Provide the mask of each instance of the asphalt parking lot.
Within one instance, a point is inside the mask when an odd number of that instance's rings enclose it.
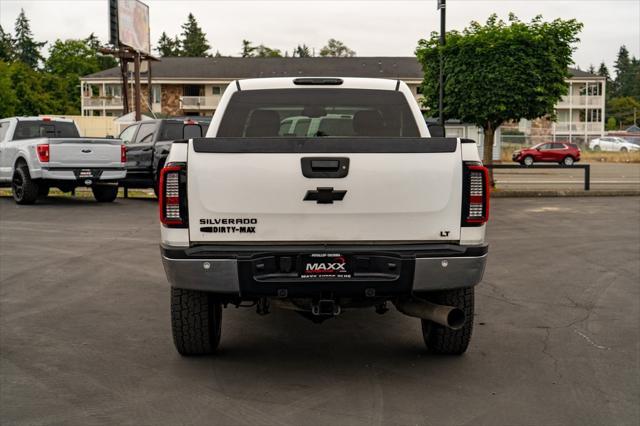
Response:
[[[476,327],[469,351],[462,357],[435,357],[424,350],[417,321],[392,311],[381,317],[372,310],[348,312],[319,326],[285,310],[261,317],[246,309],[226,309],[220,354],[214,357],[186,359],[175,353],[170,337],[168,288],[159,258],[156,204],[150,199],[119,200],[111,205],[100,205],[88,199],[55,198],[34,206],[16,206],[10,198],[0,198],[0,423],[5,424],[129,424],[136,425],[183,424],[258,425],[638,425],[640,417],[640,197],[495,199],[489,228],[490,258],[484,282],[477,288]]]

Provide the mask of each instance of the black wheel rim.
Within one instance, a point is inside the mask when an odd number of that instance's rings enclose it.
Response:
[[[22,177],[19,173],[15,173],[14,176],[12,183],[13,188],[13,192],[16,199],[21,200],[24,192],[24,181]]]

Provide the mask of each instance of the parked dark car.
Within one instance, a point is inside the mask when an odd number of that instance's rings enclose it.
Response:
[[[184,139],[196,138],[205,136],[209,125],[210,118],[197,117],[183,119],[179,118],[149,120],[136,123],[124,129],[119,136],[126,146],[127,158],[126,166],[127,172],[126,178],[120,181],[121,186],[129,188],[153,188],[157,190],[159,172],[163,167],[173,141]]]
[[[526,166],[530,166],[537,162],[554,162],[562,165],[569,166],[580,160],[580,155],[581,151],[577,145],[573,143],[566,143],[554,142],[552,143],[542,143],[529,148],[525,148],[515,151],[512,156],[512,160]]]

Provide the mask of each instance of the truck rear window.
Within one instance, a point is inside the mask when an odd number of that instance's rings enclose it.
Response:
[[[217,136],[228,137],[419,137],[419,132],[412,112],[402,92],[383,90],[349,89],[274,89],[272,90],[247,90],[234,93],[224,113]]]
[[[18,121],[13,139],[16,140],[45,137],[43,138],[79,138],[80,136],[74,123],[69,122],[49,121],[33,121]]]

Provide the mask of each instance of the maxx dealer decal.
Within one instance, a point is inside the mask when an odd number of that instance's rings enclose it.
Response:
[[[251,234],[256,233],[256,226],[246,226],[249,225],[257,225],[257,218],[201,218],[199,221],[200,225],[210,225],[208,226],[201,226],[199,231],[207,233],[230,233]]]
[[[351,274],[347,259],[344,255],[337,253],[322,253],[320,254],[314,254],[303,256],[301,278],[351,278]]]

